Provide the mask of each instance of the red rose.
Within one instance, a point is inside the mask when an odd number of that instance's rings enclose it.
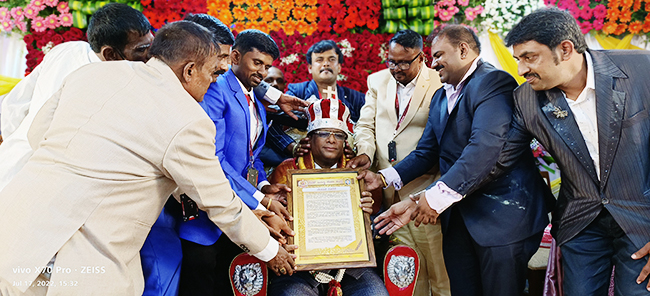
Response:
[[[36,48],[41,49],[46,45],[46,41],[43,39],[38,39],[40,40],[36,40]]]
[[[34,38],[32,34],[28,34],[23,37],[24,42],[28,45],[30,45],[34,42]]]
[[[60,44],[64,42],[64,39],[62,35],[58,34],[57,34],[53,36],[51,41],[52,41],[54,45],[56,45]]]

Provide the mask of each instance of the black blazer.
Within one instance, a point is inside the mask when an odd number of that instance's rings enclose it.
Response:
[[[443,87],[434,94],[431,104],[428,122],[416,149],[403,160],[394,166],[405,184],[421,175],[439,162],[442,175],[440,181],[466,197],[452,206],[458,208],[471,235],[478,244],[484,246],[498,246],[516,242],[542,231],[548,223],[548,208],[546,203],[554,201],[550,191],[543,181],[534,161],[530,148],[523,148],[518,160],[508,173],[488,183],[483,182],[496,165],[498,157],[504,145],[511,121],[513,100],[512,93],[517,85],[516,81],[507,73],[497,69],[488,63],[479,61],[477,69],[469,76],[458,100],[447,120],[441,120],[443,98],[446,96]],[[450,208],[441,214],[443,233],[446,231]],[[471,188],[472,184],[482,183],[482,186]]]
[[[596,104],[600,169],[600,180],[596,173],[593,161],[589,154],[583,137],[561,91],[557,89],[536,92],[526,82],[515,91],[515,111],[513,125],[504,152],[499,161],[501,169],[510,166],[517,154],[518,146],[523,145],[533,137],[537,138],[556,160],[561,171],[562,181],[557,207],[553,216],[553,235],[560,245],[567,242],[594,220],[603,207],[607,209],[636,246],[640,248],[650,241],[650,121],[649,117],[650,103],[650,82],[647,77],[650,66],[650,54],[646,51],[590,51],[592,57],[596,91]],[[557,107],[569,113],[565,118],[556,117],[553,111]]]

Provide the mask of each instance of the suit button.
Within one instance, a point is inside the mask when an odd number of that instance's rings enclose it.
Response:
[[[609,203],[609,199],[605,198],[604,197],[601,201],[602,204],[605,205]]]

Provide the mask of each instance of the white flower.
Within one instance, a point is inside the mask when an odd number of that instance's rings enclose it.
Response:
[[[352,51],[354,51],[356,49],[352,47],[350,43],[347,39],[344,39],[337,43],[341,48],[341,50],[344,56],[348,57],[352,57]]]
[[[54,43],[51,41],[46,44],[46,45],[42,47],[42,51],[44,55],[48,53],[54,46]]]
[[[346,81],[348,77],[342,74],[338,74],[337,77],[337,81]]]
[[[281,58],[281,61],[280,66],[287,65],[295,62],[299,60],[299,57],[297,53],[293,53],[295,54],[292,54],[283,58]]]

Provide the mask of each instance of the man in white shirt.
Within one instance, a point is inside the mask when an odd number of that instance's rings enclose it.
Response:
[[[83,66],[94,62],[119,60],[146,61],[149,46],[153,40],[153,36],[150,31],[150,23],[142,13],[124,4],[110,3],[96,11],[91,19],[87,32],[89,42],[77,41],[64,43],[55,47],[44,57],[43,61],[8,94],[2,103],[2,113],[0,117],[3,137],[5,141],[0,147],[0,191],[25,164],[33,152],[27,140],[27,133],[36,115],[45,102],[60,88],[64,79],[72,72]]]
[[[396,33],[389,42],[387,69],[371,74],[368,78],[368,91],[365,98],[366,103],[361,110],[361,115],[355,127],[355,144],[358,156],[352,159],[347,166],[368,168],[373,163],[376,169],[385,169],[398,163],[414,150],[424,130],[427,121],[431,99],[436,90],[442,86],[437,72],[427,67],[422,49],[423,41],[419,34],[411,30],[404,30]],[[442,255],[442,236],[440,223],[415,227],[414,223],[409,223],[393,234],[393,242],[406,244],[419,252],[422,263],[415,287],[414,295],[450,295],[449,282]],[[389,208],[392,204],[408,198],[409,194],[418,192],[436,181],[440,175],[437,166],[411,182],[398,192],[391,187],[383,191],[383,208]]]

